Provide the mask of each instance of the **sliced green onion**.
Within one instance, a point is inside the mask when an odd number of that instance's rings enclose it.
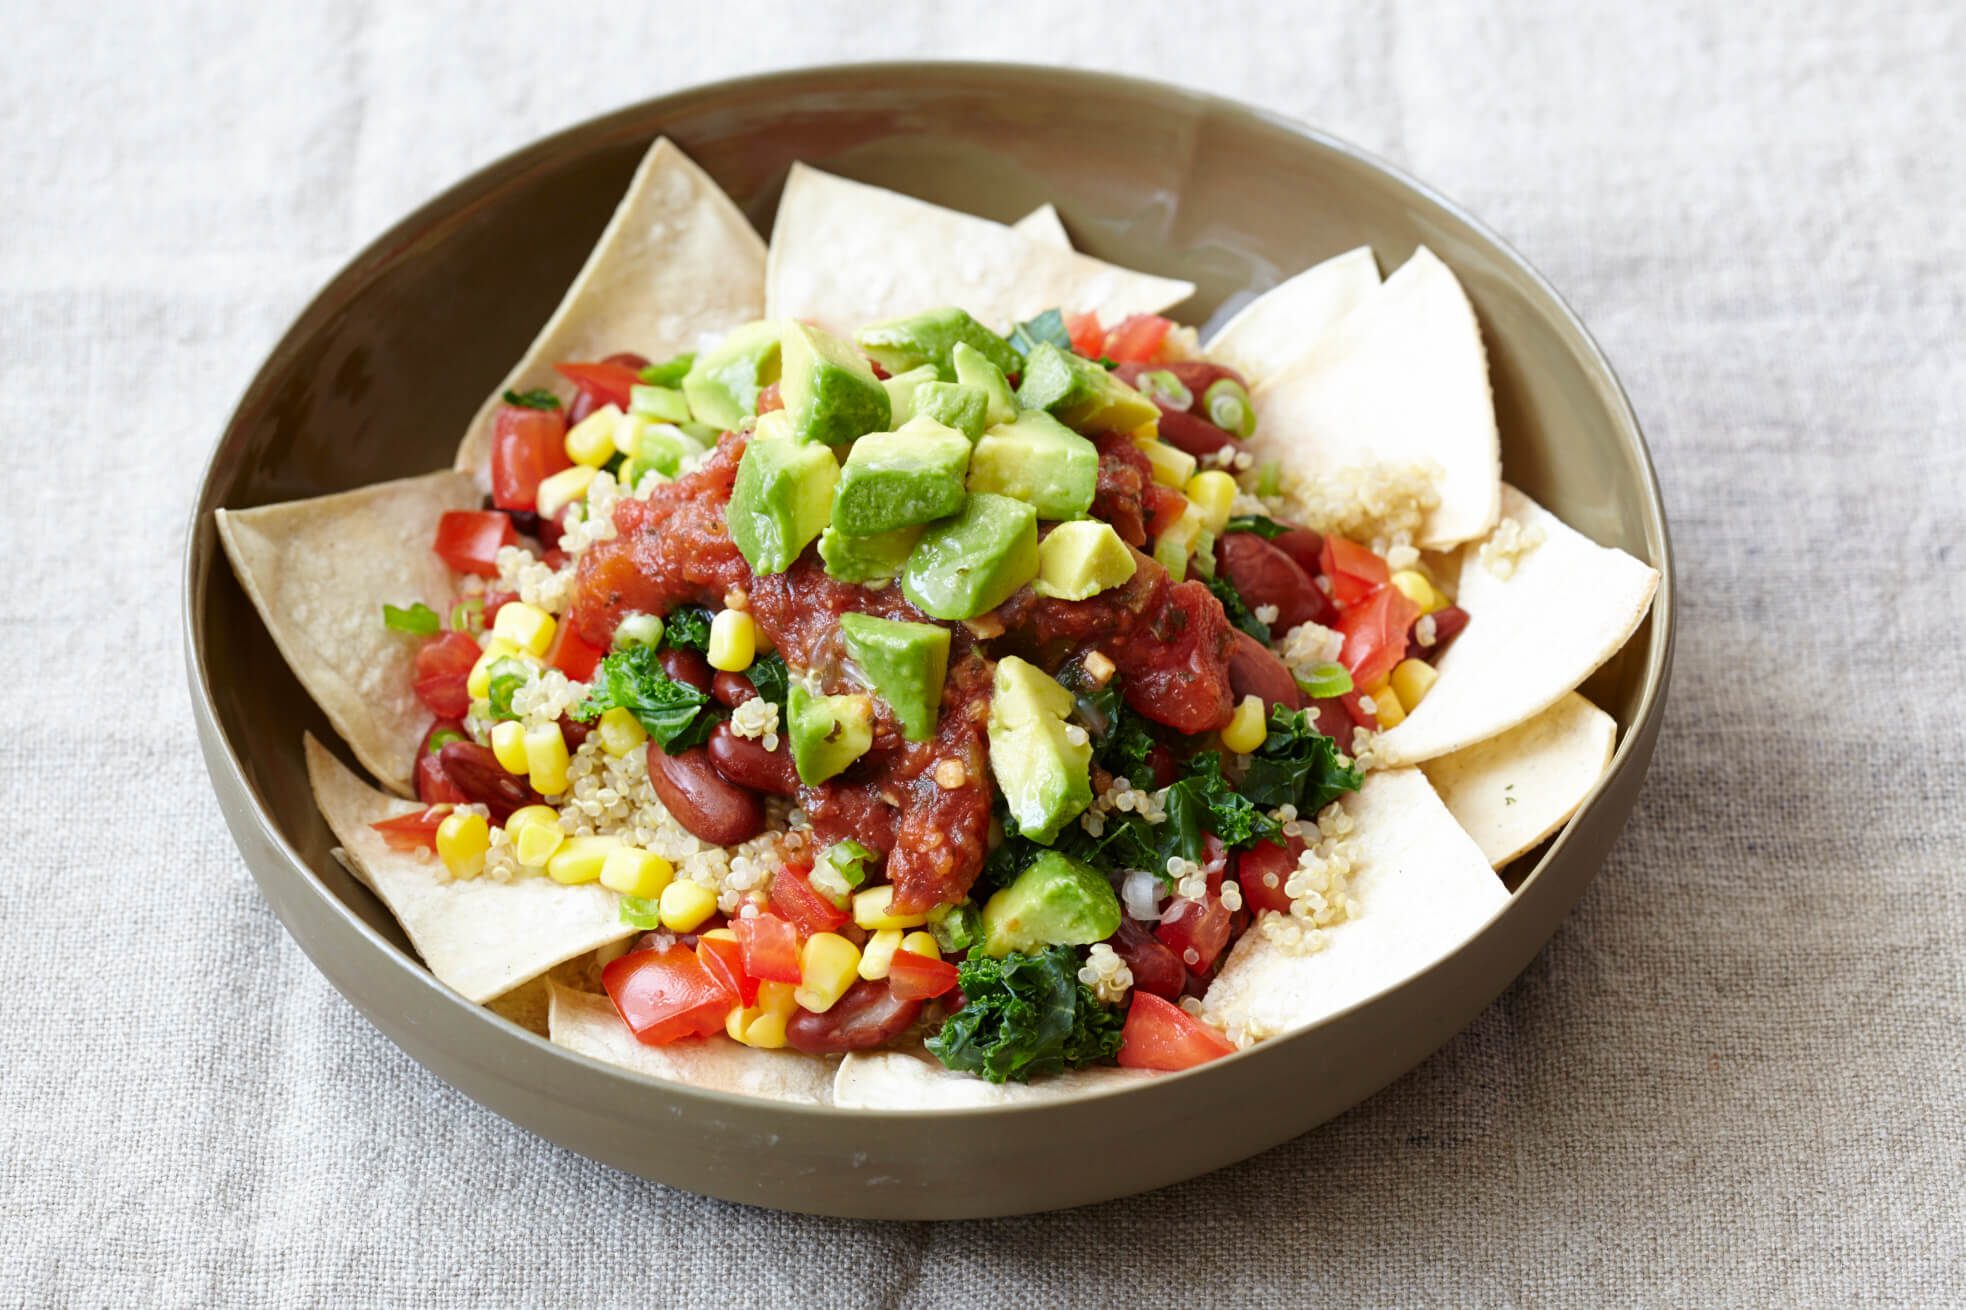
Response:
[[[525,662],[513,657],[504,657],[491,664],[488,698],[490,717],[495,720],[517,719],[521,717],[512,704],[515,693],[530,679],[531,670]]]
[[[1177,375],[1168,370],[1153,370],[1141,374],[1135,382],[1135,388],[1150,399],[1163,403],[1169,408],[1184,412],[1190,409],[1193,403],[1193,394]]]
[[[877,858],[876,853],[857,841],[849,838],[834,843],[824,852],[823,861],[834,869],[847,886],[857,888],[864,883],[866,876],[865,864]]]
[[[383,605],[383,619],[385,626],[394,631],[419,635],[434,635],[441,626],[439,617],[434,610],[420,601],[407,608],[401,608],[387,604]]]
[[[1342,665],[1332,662],[1323,662],[1314,667],[1309,678],[1297,680],[1300,688],[1306,695],[1314,699],[1327,699],[1344,695],[1352,691],[1354,686],[1350,673]]]
[[[665,627],[660,616],[642,613],[634,613],[621,620],[614,634],[612,644],[614,649],[621,650],[639,646],[655,647],[660,643]]]
[[[534,388],[521,392],[506,390],[501,397],[505,403],[518,407],[542,410],[554,410],[559,408],[561,403],[558,397],[550,390],[543,388]]]
[[[445,729],[431,734],[426,744],[427,753],[434,755],[441,751],[444,746],[454,742],[467,740],[464,734],[454,729]]]
[[[485,603],[482,598],[474,597],[460,601],[450,612],[449,625],[453,631],[467,632],[475,635],[482,632]]]
[[[621,895],[619,899],[618,919],[625,925],[644,930],[654,930],[661,927],[658,899]]]
[[[953,954],[970,949],[980,937],[980,915],[972,902],[964,901],[952,906],[943,906],[930,913],[928,927],[943,952]]]
[[[679,387],[696,359],[694,353],[684,353],[664,362],[647,366],[638,372],[638,380],[644,384],[669,388]]]
[[[1239,438],[1247,438],[1253,434],[1256,424],[1254,411],[1247,390],[1239,383],[1229,378],[1220,378],[1209,386],[1202,397],[1209,422]]]
[[[1280,464],[1274,460],[1265,460],[1258,466],[1257,477],[1256,494],[1261,497],[1274,497],[1281,494],[1280,481]]]

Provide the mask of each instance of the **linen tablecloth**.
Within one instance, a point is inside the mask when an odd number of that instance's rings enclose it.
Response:
[[[1945,1],[1553,6],[1211,4],[1205,17],[1128,4],[649,6],[513,15],[476,7],[7,3],[0,99],[0,410],[6,422],[0,549],[15,579],[0,625],[6,704],[0,821],[0,1301],[24,1304],[851,1304],[920,1305],[1958,1301],[1966,1297],[1966,653],[1966,10]],[[197,473],[231,405],[284,324],[347,256],[409,208],[485,161],[587,115],[694,81],[789,64],[915,55],[1043,60],[1153,75],[1249,100],[1333,131],[1412,170],[1487,219],[1546,272],[1590,324],[1629,386],[1657,457],[1679,551],[1682,626],[1674,691],[1648,788],[1601,877],[1529,972],[1461,1037],[1373,1101],[1267,1156],[1152,1196],[1042,1218],[939,1225],[840,1222],[746,1210],[631,1179],[553,1147],[467,1102],[375,1033],[317,974],[264,906],[225,832],[194,748],[180,657],[178,560]]]

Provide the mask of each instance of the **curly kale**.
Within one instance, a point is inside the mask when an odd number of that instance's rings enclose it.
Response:
[[[948,1068],[974,1073],[993,1083],[1020,1081],[1110,1059],[1119,1049],[1124,1018],[1119,1008],[1102,1003],[1078,977],[1080,954],[1070,947],[1054,946],[1033,954],[1012,953],[1000,959],[973,953],[960,967],[958,984],[965,1002],[925,1045]]]

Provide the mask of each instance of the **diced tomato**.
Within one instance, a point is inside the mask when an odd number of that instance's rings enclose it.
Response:
[[[1232,706],[1228,659],[1234,648],[1230,627],[1219,602],[1201,582],[1186,581],[1168,589],[1151,622],[1137,628],[1111,653],[1125,677],[1124,692],[1128,706],[1144,716],[1188,734],[1219,728],[1229,720]]]
[[[740,999],[709,972],[691,949],[678,943],[665,949],[633,951],[610,962],[602,971],[602,984],[616,1008],[639,1041],[651,1045],[662,1045],[684,1038],[708,1035],[723,1027],[728,1014]]]
[[[1167,1071],[1184,1070],[1234,1052],[1234,1047],[1225,1037],[1165,999],[1136,989],[1122,1032],[1122,1042],[1116,1058],[1121,1067]]]
[[[1145,489],[1142,494],[1143,505],[1148,515],[1147,532],[1149,539],[1156,539],[1169,529],[1186,509],[1188,503],[1185,497],[1171,488],[1156,483]]]
[[[436,829],[451,811],[450,804],[433,805],[400,816],[372,823],[372,828],[383,836],[385,843],[392,849],[400,851],[412,851],[420,849],[435,850]]]
[[[1340,616],[1336,629],[1345,637],[1339,660],[1350,672],[1356,688],[1368,689],[1385,679],[1404,656],[1411,627],[1421,613],[1418,605],[1393,586],[1385,585],[1346,610]]]
[[[744,971],[755,979],[799,983],[802,976],[799,932],[792,922],[773,914],[760,914],[754,917],[735,919],[732,923],[741,951]]]
[[[1147,363],[1156,358],[1167,334],[1173,325],[1171,321],[1158,315],[1137,314],[1128,317],[1106,335],[1104,346],[1105,355],[1119,363]]]
[[[417,695],[440,719],[459,720],[468,712],[471,699],[467,688],[468,676],[482,654],[477,641],[467,633],[452,631],[426,641],[417,652],[413,687]]]
[[[1104,347],[1105,335],[1096,313],[1065,316],[1065,322],[1073,350],[1084,357],[1095,359],[1099,357]]]
[[[517,535],[510,517],[505,513],[494,511],[447,511],[441,516],[434,544],[435,551],[455,570],[491,577],[497,576],[496,553],[502,546],[517,544]]]
[[[1261,841],[1237,856],[1235,876],[1242,891],[1244,904],[1252,909],[1289,913],[1291,901],[1285,889],[1286,882],[1295,868],[1304,844],[1299,838],[1288,838],[1283,845]]]
[[[530,511],[535,508],[539,483],[546,477],[571,466],[572,462],[565,450],[566,418],[560,410],[542,410],[507,404],[500,407],[495,418],[491,460],[493,505],[504,510]]]
[[[418,750],[415,777],[418,799],[426,805],[466,803],[469,798],[450,779],[443,767],[438,753],[447,742],[466,738],[462,724],[455,719],[440,719],[428,730]]]
[[[553,641],[546,655],[546,663],[562,671],[572,680],[582,682],[589,681],[606,652],[590,644],[581,638],[571,623],[562,622],[557,627]]]
[[[958,980],[958,967],[951,963],[904,949],[897,949],[892,958],[889,975],[891,989],[895,997],[902,1000],[921,1000],[943,995],[955,987]]]
[[[567,409],[567,423],[569,428],[583,420],[598,409],[609,403],[616,403],[624,407],[629,402],[612,400],[591,389],[577,384],[575,394]],[[610,355],[601,361],[602,365],[623,367],[637,374],[650,363],[646,357],[632,352],[620,352]]]
[[[1176,954],[1191,972],[1206,973],[1229,942],[1232,915],[1212,891],[1199,901],[1179,896],[1168,903],[1155,934],[1156,938]]]
[[[1375,589],[1388,583],[1391,576],[1385,561],[1367,548],[1335,535],[1326,535],[1321,546],[1319,571],[1331,581],[1331,599],[1342,608],[1355,604],[1364,599]]]
[[[1119,929],[1108,942],[1126,963],[1133,977],[1133,987],[1172,1000],[1177,1000],[1184,990],[1187,980],[1187,971],[1177,954],[1156,940],[1148,929],[1129,917],[1123,917]]]
[[[484,594],[483,599],[482,626],[489,631],[495,621],[498,610],[506,604],[519,599],[518,593],[498,588],[489,588]]]
[[[835,905],[812,886],[805,875],[809,867],[786,866],[773,878],[770,894],[770,904],[806,936],[835,929],[847,923],[850,917],[847,911]]]
[[[772,382],[760,390],[757,402],[757,412],[761,415],[784,408],[780,383]]]
[[[730,992],[737,996],[739,1004],[748,1007],[755,1003],[758,993],[758,979],[745,971],[739,942],[721,938],[699,937],[696,945],[697,957],[708,973]]]
[[[1379,725],[1376,715],[1366,711],[1361,704],[1365,693],[1356,689],[1343,694],[1338,700],[1351,724],[1376,731]],[[1339,742],[1341,750],[1349,750],[1349,731],[1340,736],[1327,732],[1335,741]]]
[[[595,407],[613,404],[625,411],[630,407],[632,389],[638,382],[638,369],[612,359],[594,363],[559,363],[554,365],[554,370],[592,398]]]

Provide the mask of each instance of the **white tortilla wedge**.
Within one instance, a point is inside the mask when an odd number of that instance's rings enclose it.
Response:
[[[1427,762],[1422,768],[1453,816],[1474,839],[1492,866],[1499,868],[1542,842],[1570,818],[1603,775],[1615,747],[1617,722],[1574,691],[1538,715],[1499,735]]]
[[[287,664],[364,766],[393,791],[409,796],[416,751],[434,717],[413,693],[413,670],[419,640],[384,627],[382,605],[422,602],[443,611],[454,597],[456,578],[431,547],[443,511],[477,507],[480,497],[468,477],[446,471],[311,499],[216,513],[216,529],[233,568]]]
[[[1480,547],[1471,543],[1462,553],[1456,602],[1470,614],[1469,625],[1440,658],[1438,681],[1402,723],[1376,738],[1374,756],[1386,765],[1418,764],[1495,736],[1541,713],[1575,688],[1625,644],[1647,612],[1659,580],[1658,571],[1619,550],[1596,545],[1511,486],[1503,488],[1503,515],[1531,533],[1540,529],[1544,541],[1517,557],[1512,575],[1502,579],[1482,560]]]
[[[342,847],[364,872],[364,879],[393,914],[434,975],[476,1004],[493,1000],[564,961],[634,933],[619,921],[615,894],[595,884],[567,886],[539,876],[502,883],[486,878],[450,880],[432,856],[393,850],[370,825],[420,808],[369,787],[309,734],[304,743],[308,769],[317,804]]]
[[[1457,948],[1488,922],[1509,898],[1478,847],[1454,820],[1419,770],[1370,772],[1362,789],[1343,801],[1356,823],[1351,895],[1359,904],[1359,917],[1327,928],[1325,947],[1309,954],[1291,954],[1254,927],[1241,939],[1204,997],[1204,1018],[1240,1040],[1261,1039],[1313,1024],[1414,976]]]
[[[1056,306],[1068,313],[1093,311],[1109,324],[1134,313],[1159,312],[1193,295],[1194,284],[1131,271],[1029,238],[1007,226],[879,188],[843,179],[795,163],[790,171],[773,229],[766,276],[766,313],[770,318],[801,318],[843,335],[867,323],[955,304],[998,331]]]
[[[1317,475],[1374,463],[1433,463],[1440,468],[1439,504],[1427,514],[1413,544],[1431,550],[1485,536],[1497,520],[1500,480],[1499,439],[1479,325],[1462,287],[1447,267],[1425,247],[1323,335],[1314,349],[1253,392],[1259,423],[1252,443],[1302,473]]]
[[[807,1104],[828,1104],[832,1100],[834,1061],[786,1049],[764,1050],[744,1046],[720,1034],[658,1047],[639,1043],[606,997],[571,990],[548,981],[550,1041],[582,1055],[658,1078],[706,1089]]]
[[[765,245],[742,213],[709,176],[667,138],[659,138],[643,160],[608,225],[560,303],[524,356],[482,405],[467,430],[454,466],[474,475],[485,487],[495,413],[504,392],[556,386],[555,362],[599,360],[612,353],[632,350],[656,361],[698,348],[702,340],[763,316]]]
[[[927,1055],[899,1051],[848,1054],[842,1062],[833,1089],[834,1102],[841,1107],[878,1110],[971,1108],[1052,1100],[1098,1090],[1136,1085],[1156,1076],[1151,1071],[1100,1067],[1090,1067],[1045,1077],[1028,1084],[1009,1083],[999,1086],[973,1075],[951,1071]]]
[[[1047,202],[1011,225],[1012,230],[1031,240],[1060,249],[1068,250],[1072,249],[1070,240],[1058,212],[1052,204]]]
[[[1237,369],[1252,388],[1285,372],[1314,350],[1327,333],[1379,287],[1380,280],[1373,250],[1362,246],[1321,262],[1269,290],[1245,306],[1206,343],[1208,358]]]

